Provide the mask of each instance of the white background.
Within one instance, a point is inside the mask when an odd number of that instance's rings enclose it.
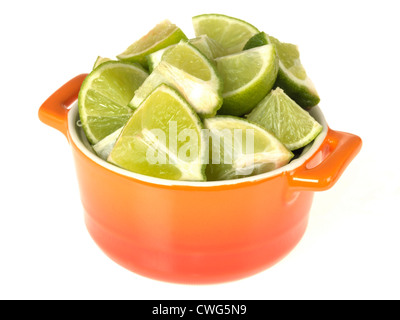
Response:
[[[0,277],[0,298],[5,299],[400,299],[400,228],[399,111],[399,29],[397,1],[200,1],[47,1],[32,1],[2,1],[0,5],[1,48],[0,52],[1,112]],[[193,15],[213,12],[231,15],[248,21],[260,29],[284,41],[298,44],[303,62],[321,97],[320,105],[331,128],[356,134],[364,140],[363,148],[332,189],[316,193],[306,234],[297,247],[282,261],[268,270],[247,279],[220,285],[197,286],[177,285],[150,280],[127,271],[107,258],[94,243],[86,231],[73,162],[69,146],[62,134],[40,122],[36,114],[43,101],[68,80],[81,73],[89,72],[98,55],[114,57],[165,17],[181,27],[189,37],[193,36],[191,21]]]

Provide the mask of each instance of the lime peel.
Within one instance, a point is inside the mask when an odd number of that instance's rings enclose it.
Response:
[[[117,56],[118,59],[125,61],[138,62],[147,67],[147,61],[146,56],[161,49],[165,48],[178,42],[182,40],[187,40],[186,36],[180,28],[173,24],[168,20],[164,20],[158,24],[144,36],[130,45],[126,50]]]
[[[274,44],[276,47],[277,53],[279,60],[279,70],[276,81],[274,85],[275,88],[280,87],[294,100],[304,109],[308,110],[320,102],[320,98],[314,84],[308,76],[301,62],[298,46],[293,44],[281,42],[277,39],[269,35],[264,32],[260,32],[249,39],[244,48],[246,50],[267,44]]]
[[[101,64],[86,77],[81,87],[78,98],[78,103],[80,119],[84,131],[90,143],[94,145],[115,131],[126,123],[130,117],[133,111],[128,105],[135,91],[144,81],[148,77],[148,73],[139,65],[117,61],[109,61]]]
[[[138,173],[166,179],[176,180],[205,181],[205,165],[203,161],[206,150],[205,140],[202,132],[203,124],[194,110],[176,90],[165,84],[161,84],[152,91],[135,112],[120,134],[107,160],[125,169]],[[186,130],[192,134],[188,142],[181,136],[186,134]],[[188,159],[185,148],[192,150]],[[171,124],[175,124],[175,134],[171,128]],[[172,146],[172,141],[176,141],[175,147]]]
[[[217,116],[204,121],[205,127],[210,130],[210,136],[209,151],[210,159],[206,171],[208,180],[214,181],[235,179],[267,172],[286,165],[293,158],[293,153],[284,146],[276,137],[260,126],[245,119],[239,117],[229,116]],[[219,152],[218,159],[223,159],[217,164],[215,160],[215,152]],[[253,135],[250,140],[248,134]],[[232,142],[227,144],[227,140]],[[224,143],[220,143],[223,139]]]
[[[243,48],[246,43],[251,37],[259,32],[257,28],[246,21],[225,15],[219,14],[204,14],[195,16],[192,19],[193,28],[194,28],[196,36],[200,36],[205,34],[216,41],[222,47],[224,51],[223,55],[228,55],[242,51]]]
[[[253,110],[246,118],[260,125],[271,132],[290,150],[296,150],[305,146],[314,140],[322,130],[322,125],[317,122],[308,112],[302,108],[293,100],[280,88],[276,88],[269,93]]]
[[[275,82],[278,71],[278,61],[274,45],[265,45],[256,48],[216,59],[217,67],[225,86],[223,94],[223,105],[219,112],[221,114],[238,116],[242,116],[250,112],[267,94],[272,88]]]
[[[181,41],[180,43],[167,50],[163,55],[162,60],[156,67],[140,88],[136,91],[134,96],[129,104],[133,109],[137,108],[156,87],[163,83],[168,85],[179,91],[182,96],[187,100],[201,117],[211,117],[215,115],[217,111],[221,106],[223,101],[222,96],[222,82],[218,75],[214,66],[198,49],[185,41]],[[188,63],[183,61],[184,57],[190,58]]]

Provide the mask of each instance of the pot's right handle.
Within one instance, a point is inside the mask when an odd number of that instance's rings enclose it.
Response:
[[[327,135],[320,147],[314,154],[305,164],[289,173],[288,177],[290,186],[299,189],[313,191],[320,191],[329,189],[334,185],[348,165],[358,153],[361,148],[362,142],[361,138],[353,134],[337,131],[328,128]]]
[[[67,137],[68,127],[67,119],[68,111],[67,107],[73,103],[78,97],[79,92],[82,84],[87,75],[88,74],[81,74],[72,79],[65,84],[50,96],[42,105],[39,110],[38,115],[40,120],[44,123],[60,131]]]

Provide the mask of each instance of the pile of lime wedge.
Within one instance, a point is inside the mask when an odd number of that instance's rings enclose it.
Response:
[[[213,181],[237,179],[271,171],[286,165],[293,159],[295,153],[311,143],[320,134],[322,127],[309,113],[310,109],[318,104],[320,99],[314,86],[301,63],[298,46],[282,42],[242,20],[219,14],[203,14],[192,18],[194,35],[190,38],[177,26],[168,20],[163,21],[113,59],[100,56],[96,59],[92,70],[82,85],[78,100],[80,121],[86,136],[94,151],[100,158],[126,170],[145,175],[164,179],[186,181]]]

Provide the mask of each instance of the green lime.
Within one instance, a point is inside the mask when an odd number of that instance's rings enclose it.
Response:
[[[133,111],[128,105],[133,96],[135,91],[143,82],[147,78],[148,74],[143,68],[135,64],[116,61],[109,61],[101,64],[87,76],[81,87],[78,100],[80,120],[83,128],[88,139],[91,144],[95,144],[124,125],[130,117]]]
[[[167,20],[165,20],[158,24],[150,31],[144,36],[132,44],[122,53],[117,56],[118,59],[125,61],[138,62],[147,67],[147,63],[146,56],[161,49],[165,48],[169,46],[177,43],[181,40],[187,40],[186,36],[181,29],[174,24]]]
[[[293,44],[281,42],[275,38],[263,32],[255,35],[246,43],[244,50],[268,44],[274,44],[276,47],[277,53],[279,60],[279,70],[275,86],[281,88],[304,109],[309,109],[319,103],[320,99],[314,85],[308,76],[300,60],[300,54],[297,46]]]
[[[205,181],[205,164],[203,164],[206,143],[202,130],[203,126],[200,119],[192,108],[178,92],[163,83],[152,92],[135,112],[122,131],[109,156],[108,161],[130,171],[145,175],[166,179],[176,180]]]
[[[107,159],[115,144],[115,143],[119,136],[122,131],[123,127],[122,127],[117,130],[106,137],[94,145],[93,144],[93,148],[97,155],[104,160],[108,160]]]
[[[278,70],[278,61],[274,45],[265,45],[263,46],[215,59],[217,66],[217,70],[222,79],[224,84],[223,97],[223,105],[219,112],[221,114],[239,116],[245,115],[253,109],[268,93],[272,88],[277,76]]]
[[[189,40],[190,43],[197,48],[211,61],[212,61],[216,58],[224,55],[225,53],[224,49],[222,47],[219,43],[208,36],[204,34],[197,37]]]
[[[284,145],[269,132],[258,125],[250,122],[242,118],[230,116],[218,116],[204,120],[205,128],[209,129],[209,163],[206,169],[207,179],[211,181],[235,179],[255,175],[276,169],[285,165],[292,159],[293,155]]]
[[[216,57],[220,56],[223,49],[221,47],[217,42],[210,38],[206,34],[198,37],[188,40],[188,42],[198,49],[202,53],[208,58],[210,62],[213,62]],[[171,48],[176,45],[172,45],[162,49],[148,55],[147,58],[150,73],[152,72],[162,59],[163,55],[165,51]]]
[[[271,42],[268,36],[265,32],[259,32],[251,37],[247,42],[244,47],[243,50],[246,50],[261,46],[268,44],[271,44]]]
[[[222,104],[222,84],[214,66],[197,48],[185,41],[181,41],[180,43],[167,50],[162,56],[162,60],[156,67],[140,88],[136,92],[130,104],[131,108],[138,108],[139,106],[156,87],[163,83],[168,85],[178,90],[183,97],[190,103],[197,113],[203,117],[207,117],[214,116]]]
[[[94,64],[93,69],[93,70],[99,66],[101,64],[108,61],[111,61],[111,59],[109,58],[98,56]]]
[[[257,28],[250,24],[242,20],[232,17],[220,14],[202,14],[204,15],[199,15],[192,18],[192,22],[196,37],[197,36],[206,35],[214,40],[222,46],[224,52],[223,55],[233,54],[241,51],[246,43],[251,37],[260,32]]]
[[[280,88],[276,88],[259,103],[248,116],[247,119],[258,124],[274,134],[289,150],[295,150],[305,146],[314,140],[322,130],[322,126],[305,110],[302,108],[293,100]]]
[[[171,45],[171,46],[161,49],[146,56],[148,67],[150,73],[153,72],[153,71],[157,65],[161,62],[164,52],[175,45]]]

